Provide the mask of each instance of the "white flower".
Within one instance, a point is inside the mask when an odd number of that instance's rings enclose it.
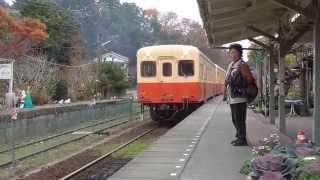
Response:
[[[312,156],[308,156],[310,157],[305,157],[304,160],[316,160],[316,157]]]
[[[275,134],[271,134],[270,137],[274,138],[278,138],[280,136],[278,134],[274,133]]]

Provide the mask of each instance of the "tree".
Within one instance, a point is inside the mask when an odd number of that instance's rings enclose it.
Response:
[[[286,96],[288,95],[289,91],[290,88],[294,80],[298,78],[301,74],[302,73],[297,73],[293,71],[292,70],[291,68],[296,66],[298,65],[298,61],[297,57],[293,54],[287,54],[284,59],[285,65],[284,91]],[[249,52],[248,57],[248,63],[250,66],[255,67],[257,63],[256,60],[257,58],[257,54],[255,50],[253,50]],[[275,51],[273,54],[274,57],[270,59],[273,60],[275,60],[275,65],[278,66],[279,64],[277,52],[279,51],[275,50],[272,50]],[[258,40],[265,44],[269,44],[268,41],[269,40],[265,38],[261,38]],[[261,48],[261,47],[254,43],[251,43],[250,48]],[[279,83],[276,83],[276,96],[279,95]],[[273,44],[272,44],[268,46],[275,48]]]
[[[256,66],[256,63],[257,55],[255,50],[251,50],[251,52],[250,50],[247,56],[248,60],[247,64],[248,62],[249,66],[254,67]],[[253,43],[251,43],[250,46],[250,48],[261,48],[261,47]],[[261,41],[265,42],[262,40],[264,39],[260,40]]]
[[[136,51],[140,48],[144,46],[164,44],[183,44],[194,45],[205,51],[210,53],[215,61],[218,51],[212,51],[208,44],[205,31],[199,23],[189,19],[180,19],[177,14],[170,12],[161,15],[156,9],[148,9],[144,10],[133,3],[122,3],[118,0],[102,0],[98,1],[88,0],[56,0],[58,4],[72,12],[74,17],[80,25],[82,34],[85,40],[88,58],[92,59],[107,51],[111,50],[129,57],[130,61],[130,69],[134,69],[136,62]],[[105,47],[101,47],[100,44],[104,42],[112,40],[112,42]],[[219,61],[219,65],[224,66],[223,61]]]
[[[161,40],[160,38],[162,33],[161,30],[161,25],[159,21],[159,16],[160,14],[157,9],[147,9],[143,11],[145,21],[144,22],[144,28],[143,28],[146,33],[145,34],[145,41],[144,43],[145,45],[160,44]]]
[[[192,45],[197,47],[209,57],[213,62],[217,64],[223,68],[226,68],[228,63],[227,58],[227,53],[223,50],[215,50],[210,48],[204,28],[197,22],[193,20],[186,18],[179,19],[179,17],[174,13],[170,12],[161,16],[159,21],[161,28],[160,40],[160,44],[177,44]]]
[[[120,7],[113,10],[112,13],[112,18],[113,22],[111,25],[111,32],[113,36],[117,36],[119,37],[112,45],[112,49],[126,56],[131,60],[130,64],[133,65],[136,63],[135,59],[137,49],[138,49],[144,45],[146,31],[143,28],[144,20],[143,10],[134,4],[130,3],[123,3]]]
[[[20,56],[24,54],[31,48],[35,46],[45,40],[48,36],[46,32],[46,26],[37,19],[31,18],[23,18],[19,20],[15,20],[12,16],[9,15],[8,11],[0,7],[0,57],[7,57],[14,58]]]
[[[112,94],[116,94],[120,95],[123,91],[129,87],[129,84],[126,76],[125,73],[118,65],[114,64],[101,64],[103,65],[99,65],[99,72],[98,76],[99,82],[99,90],[102,90],[104,97],[108,97]]]
[[[73,17],[80,26],[81,32],[85,40],[85,45],[86,49],[87,59],[92,59],[104,52],[99,51],[97,50],[101,50],[101,43],[114,39],[111,32],[111,25],[114,21],[111,19],[112,11],[120,6],[120,2],[117,0],[102,0],[98,1],[90,0],[56,0],[59,5],[64,8],[68,10],[72,13]]]
[[[53,60],[59,63],[69,64],[70,52],[73,48],[74,43],[73,40],[75,35],[78,35],[79,27],[73,20],[71,15],[65,9],[61,8],[52,0],[17,0],[14,5],[20,12],[22,16],[27,17],[31,17],[39,19],[46,24],[49,36],[46,41],[42,43],[38,47],[40,51],[46,53],[49,59],[49,60]]]
[[[159,34],[160,36],[161,44],[177,44],[178,39],[180,38],[182,34],[179,30],[182,28],[178,27],[181,25],[177,14],[173,12],[167,12],[169,13],[161,14],[160,13],[159,22],[161,26],[161,33]]]

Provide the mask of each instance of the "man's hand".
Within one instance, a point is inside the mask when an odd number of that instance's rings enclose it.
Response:
[[[227,99],[227,89],[228,88],[224,87],[223,92],[223,97],[222,101],[226,101]]]

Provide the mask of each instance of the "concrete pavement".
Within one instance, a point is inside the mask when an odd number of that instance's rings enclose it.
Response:
[[[230,106],[224,102],[221,102],[221,98],[217,97],[201,107],[190,115],[187,118],[171,129],[154,144],[149,148],[143,152],[112,176],[107,179],[114,180],[193,180],[242,180],[246,179],[239,172],[243,162],[251,157],[251,148],[247,146],[245,147],[234,147],[229,143],[234,139],[235,131],[231,119]],[[273,133],[278,133],[282,142],[286,144],[290,143],[290,139],[286,136],[282,134],[272,125],[263,123],[263,117],[254,113],[248,109],[247,120],[247,139],[251,145],[259,145],[259,141]]]

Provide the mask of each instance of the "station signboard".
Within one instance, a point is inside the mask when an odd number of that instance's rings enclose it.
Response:
[[[9,64],[0,64],[0,80],[10,80],[12,77],[12,68],[11,66],[13,65]]]

